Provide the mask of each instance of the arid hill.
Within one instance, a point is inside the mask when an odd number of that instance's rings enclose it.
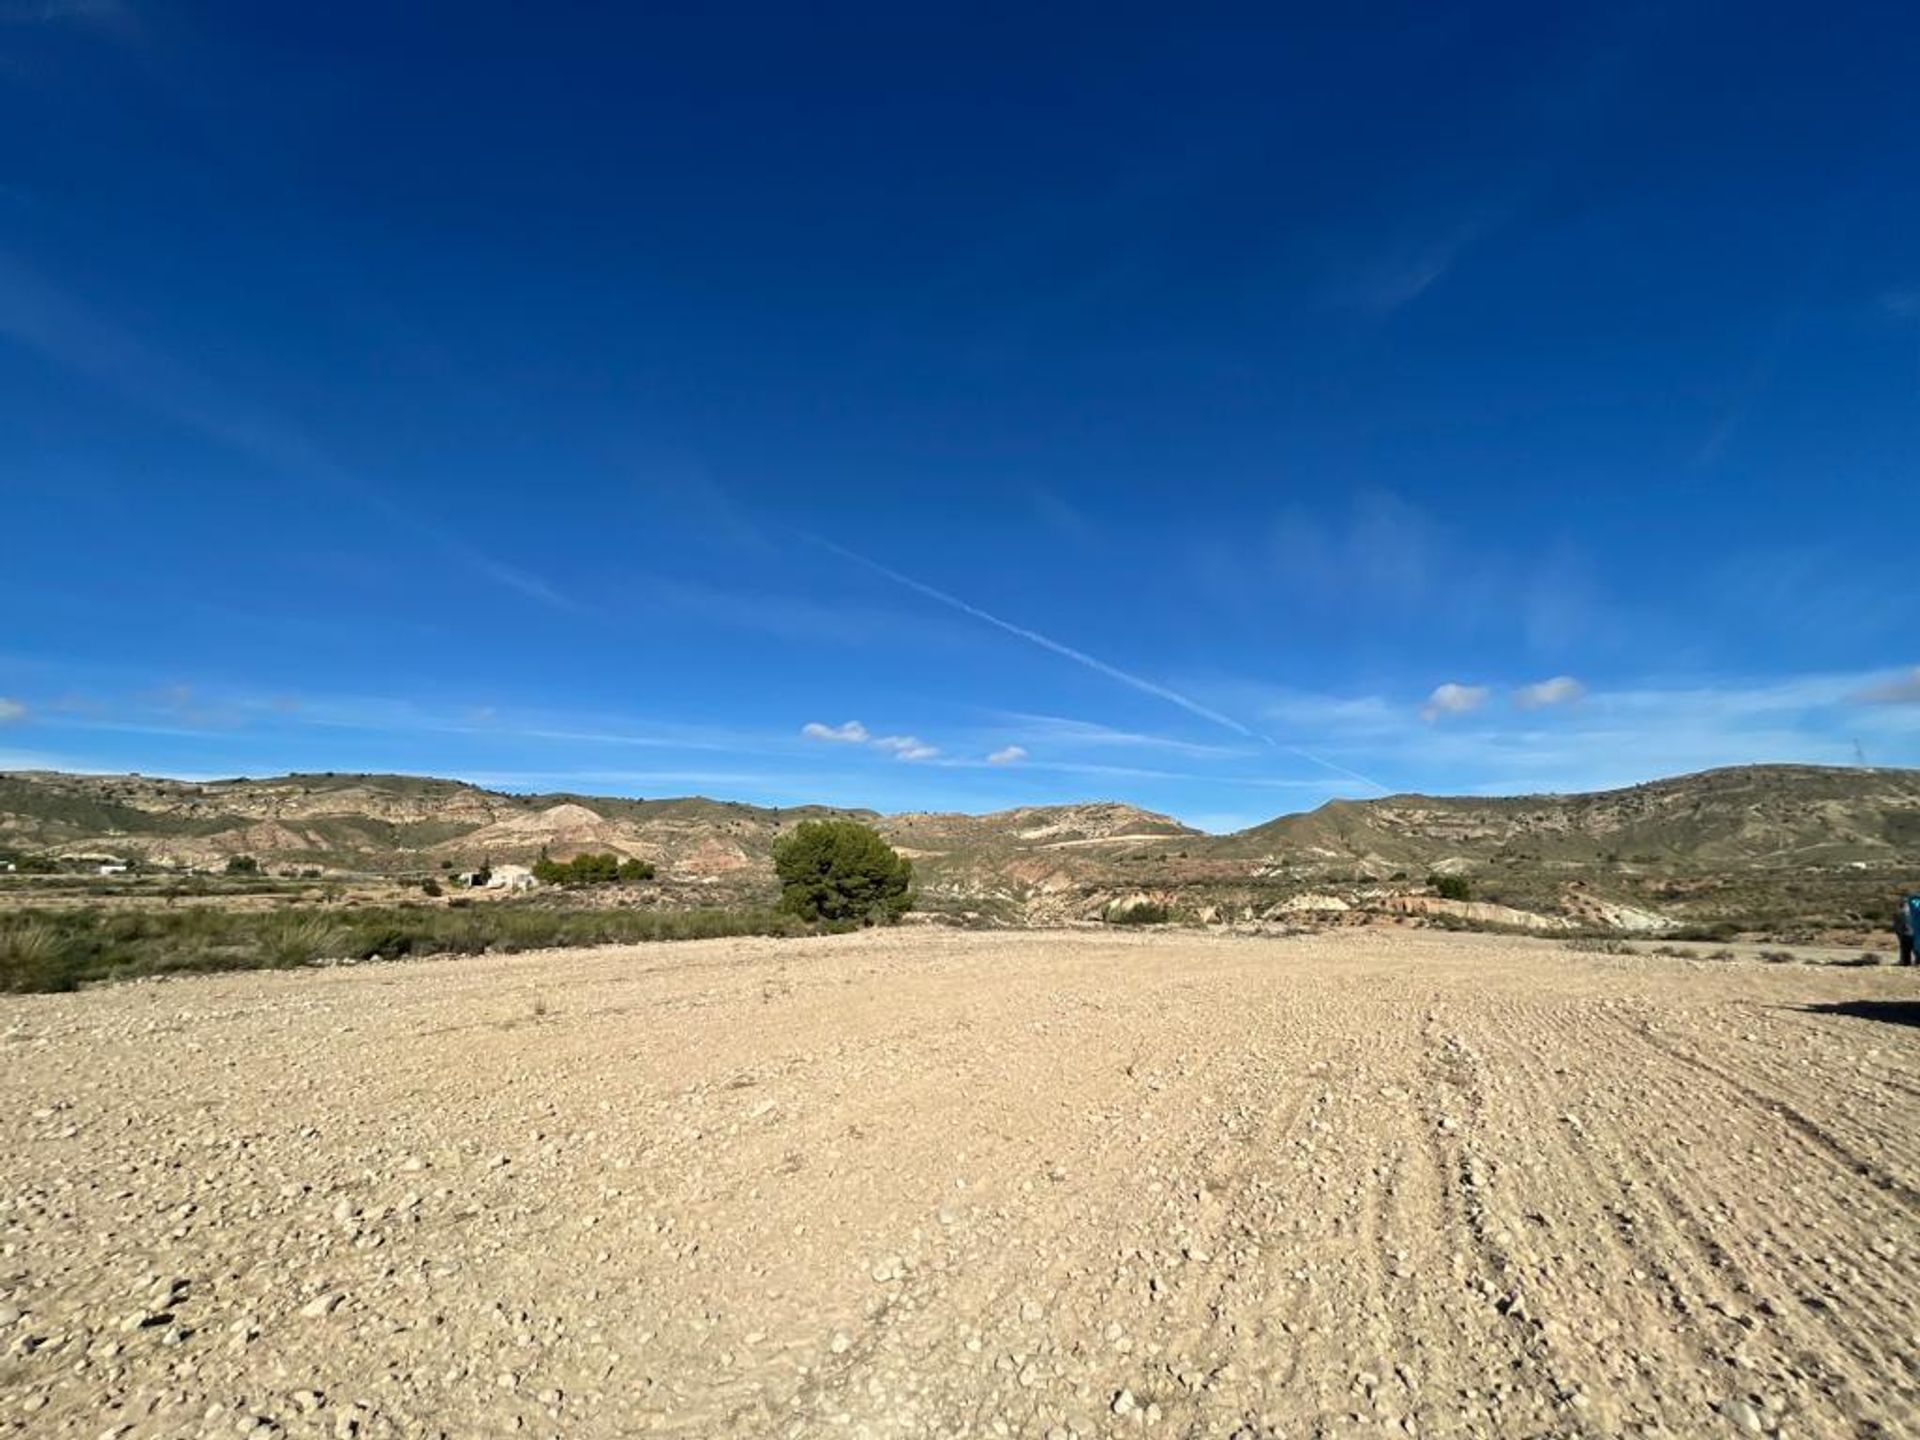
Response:
[[[1777,765],[1725,768],[1597,793],[1508,797],[1437,797],[1404,794],[1365,802],[1335,801],[1307,814],[1285,816],[1214,842],[1210,852],[1219,855],[1316,857],[1331,862],[1385,865],[1487,864],[1513,858],[1559,863],[1622,863],[1751,866],[1829,864],[1920,857],[1920,770]]]
[[[510,795],[448,780],[401,776],[317,774],[210,782],[36,772],[0,775],[0,850],[61,856],[113,856],[168,868],[220,867],[232,855],[252,855],[271,871],[407,875],[600,850],[653,862],[672,900],[721,891],[731,898],[770,894],[772,844],[801,819],[845,814],[875,825],[915,862],[925,908],[1007,921],[1048,922],[1100,918],[1145,900],[1191,918],[1252,921],[1390,914],[1422,920],[1541,927],[1608,925],[1650,930],[1706,922],[1743,928],[1751,916],[1798,917],[1826,931],[1874,928],[1891,892],[1920,884],[1920,770],[1763,766],[1717,770],[1593,794],[1487,797],[1400,796],[1333,803],[1226,836],[1206,836],[1168,817],[1114,802],[1028,807],[982,815],[765,807],[700,798],[628,799],[566,794]],[[1435,872],[1467,880],[1476,909],[1432,896],[1424,882]]]

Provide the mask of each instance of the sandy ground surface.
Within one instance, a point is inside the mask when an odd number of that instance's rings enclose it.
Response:
[[[1547,941],[1341,930],[1313,938],[902,933],[805,942],[731,941],[177,981],[0,1002],[0,1433],[42,1436],[1096,1436],[1920,1434],[1920,979],[1916,973],[1576,954]]]

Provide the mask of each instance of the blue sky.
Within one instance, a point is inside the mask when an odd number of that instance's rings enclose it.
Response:
[[[1913,511],[1920,464],[1920,14],[1904,6],[869,7],[200,6],[129,0],[0,0],[0,469],[7,623],[0,631],[0,764],[201,775],[374,768],[459,776],[510,788],[971,809],[1111,796],[1226,829],[1344,794],[1592,788],[1718,764],[1771,760],[1920,765],[1920,580]]]

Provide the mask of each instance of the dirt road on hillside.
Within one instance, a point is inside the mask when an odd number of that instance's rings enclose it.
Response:
[[[1912,1435],[1920,1417],[1920,982],[1911,973],[1581,955],[1544,941],[1356,931],[1299,939],[898,932],[815,942],[732,941],[188,980],[0,1002],[0,1434],[95,1437],[714,1436]]]

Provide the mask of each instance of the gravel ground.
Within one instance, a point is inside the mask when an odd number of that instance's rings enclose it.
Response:
[[[1917,1434],[1920,1423],[1920,977],[1904,972],[1576,954],[1545,941],[1340,930],[1313,938],[896,932],[818,941],[736,940],[172,981],[0,1001],[0,1433],[42,1436],[1127,1436]]]

